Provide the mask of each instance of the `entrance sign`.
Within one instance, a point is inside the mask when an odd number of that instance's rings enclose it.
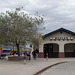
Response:
[[[73,40],[73,37],[50,37],[50,40]]]

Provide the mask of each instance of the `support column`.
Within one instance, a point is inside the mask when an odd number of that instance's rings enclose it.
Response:
[[[44,58],[43,46],[43,44],[39,46],[39,52],[38,57],[40,58]]]
[[[59,58],[64,58],[65,57],[64,48],[64,44],[59,44]]]

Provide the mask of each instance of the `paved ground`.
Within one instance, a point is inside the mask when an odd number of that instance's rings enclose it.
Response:
[[[75,75],[75,61],[71,61],[71,62],[60,64],[53,67],[49,69],[41,74],[39,75]]]
[[[62,63],[60,67],[60,65],[58,65],[55,67],[59,69],[58,70],[62,71],[60,70],[61,66],[62,66],[66,65],[66,64],[69,65],[74,64],[75,58],[51,58],[47,60],[43,58],[39,58],[35,60],[33,60],[33,59],[29,61],[26,62],[26,64],[24,64],[24,61],[9,61],[6,59],[0,59],[0,75],[32,75],[37,72],[41,70],[46,67],[59,62],[67,61],[67,62],[74,61],[68,64],[67,63],[63,64]],[[66,66],[66,67],[61,67],[67,69],[68,68],[70,68]],[[56,73],[57,73],[57,72],[54,67],[53,67]],[[48,74],[43,74],[42,72],[42,75],[46,75]],[[75,75],[75,74],[71,74],[71,75]],[[73,68],[74,70],[73,71],[75,70],[74,67]],[[71,65],[73,66],[75,65]],[[58,75],[60,75],[59,73]],[[71,67],[71,69],[72,69],[72,68]],[[68,71],[69,71],[69,70],[68,69]],[[72,72],[71,71],[71,73],[72,73]],[[51,74],[50,73],[50,75],[51,75]],[[54,74],[53,73],[53,75],[54,75]],[[67,75],[67,74],[66,73],[66,75]]]

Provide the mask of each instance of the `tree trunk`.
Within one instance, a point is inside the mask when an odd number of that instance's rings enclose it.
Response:
[[[19,43],[16,43],[18,55],[19,57],[20,55]]]

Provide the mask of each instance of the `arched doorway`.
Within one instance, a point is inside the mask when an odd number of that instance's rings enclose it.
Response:
[[[68,43],[64,45],[64,47],[65,57],[74,57],[75,44],[75,43]]]
[[[59,56],[59,45],[54,43],[47,43],[49,44],[44,44],[44,56],[45,58],[47,53],[48,54],[48,58],[58,58]]]

